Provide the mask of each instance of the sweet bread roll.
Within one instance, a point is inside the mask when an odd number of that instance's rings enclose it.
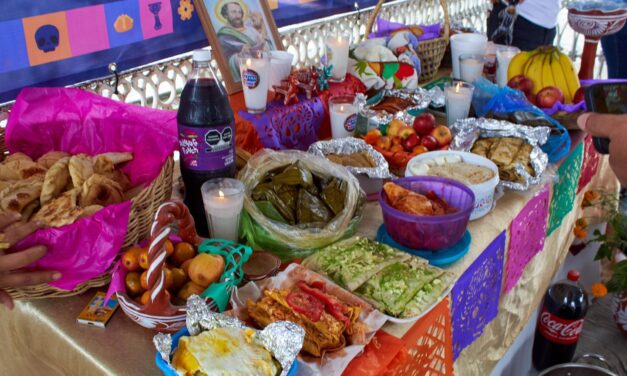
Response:
[[[104,176],[98,174],[94,174],[84,183],[81,191],[79,200],[80,206],[85,207],[92,205],[98,205],[105,206],[118,203],[123,201],[123,194],[122,189],[118,183]]]
[[[90,157],[84,154],[78,154],[70,158],[69,165],[69,171],[73,185],[76,189],[82,187],[84,182],[88,180],[94,173],[93,168],[92,161]]]
[[[64,191],[70,180],[69,165],[70,157],[64,157],[57,161],[47,172],[45,176],[41,193],[40,198],[41,205],[44,205]]]
[[[74,222],[80,217],[83,211],[77,204],[78,196],[81,193],[79,187],[61,194],[61,196],[51,201],[45,205],[33,216],[31,220],[38,221],[48,226],[55,227],[60,227]]]
[[[27,179],[35,175],[41,174],[45,174],[46,169],[31,160],[28,158],[17,157],[19,158],[10,159],[0,164],[0,180],[16,180]]]
[[[59,151],[52,151],[47,153],[40,157],[37,161],[38,164],[47,169],[49,169],[59,160],[66,157],[70,157],[71,156],[67,153]]]
[[[19,181],[4,189],[0,194],[0,209],[20,213],[30,204],[34,201],[39,199],[43,183],[39,176],[35,176],[24,180]]]

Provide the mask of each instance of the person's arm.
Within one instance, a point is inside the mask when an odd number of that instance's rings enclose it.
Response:
[[[21,215],[13,212],[0,212],[0,304],[6,305],[9,309],[13,309],[13,302],[9,294],[1,288],[10,287],[19,287],[40,284],[58,280],[61,276],[60,272],[52,271],[38,271],[28,272],[20,271],[20,269],[27,266],[36,261],[45,255],[47,250],[44,246],[36,246],[11,253],[5,254],[5,251],[11,248],[18,242],[41,227],[40,223],[30,222],[25,224],[19,223]]]
[[[627,115],[615,115],[591,113],[587,113],[580,116],[577,121],[578,125],[581,129],[594,136],[607,138],[610,140],[609,149],[609,159],[610,165],[623,187],[627,187]]]

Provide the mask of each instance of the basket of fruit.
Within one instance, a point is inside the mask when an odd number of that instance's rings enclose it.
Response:
[[[211,309],[220,312],[226,310],[232,289],[243,280],[242,264],[247,261],[252,252],[250,248],[227,240],[211,239],[202,242],[195,230],[194,221],[185,205],[179,202],[167,202],[158,209],[151,231],[151,237],[146,247],[133,247],[126,251],[118,268],[114,273],[111,291],[115,291],[124,313],[140,325],[150,329],[173,332],[181,329],[185,324],[186,299],[194,294],[204,297]],[[178,236],[173,236],[173,227],[178,229]]]

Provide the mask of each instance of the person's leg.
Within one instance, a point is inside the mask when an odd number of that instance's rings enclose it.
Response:
[[[547,29],[531,22],[523,17],[519,16],[516,20],[514,26],[513,43],[511,44],[525,51],[533,50],[543,45],[550,45],[552,44],[556,34],[556,29]]]
[[[601,38],[601,43],[608,69],[608,78],[627,78],[627,25],[618,32],[614,34]]]

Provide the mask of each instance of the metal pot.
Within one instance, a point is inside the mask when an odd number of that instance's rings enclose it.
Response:
[[[596,354],[584,354],[576,359],[573,363],[558,364],[543,371],[537,376],[618,376],[617,374],[607,369],[611,369],[611,367],[603,356]],[[605,368],[593,365],[577,363],[580,359],[594,359],[604,364]]]

